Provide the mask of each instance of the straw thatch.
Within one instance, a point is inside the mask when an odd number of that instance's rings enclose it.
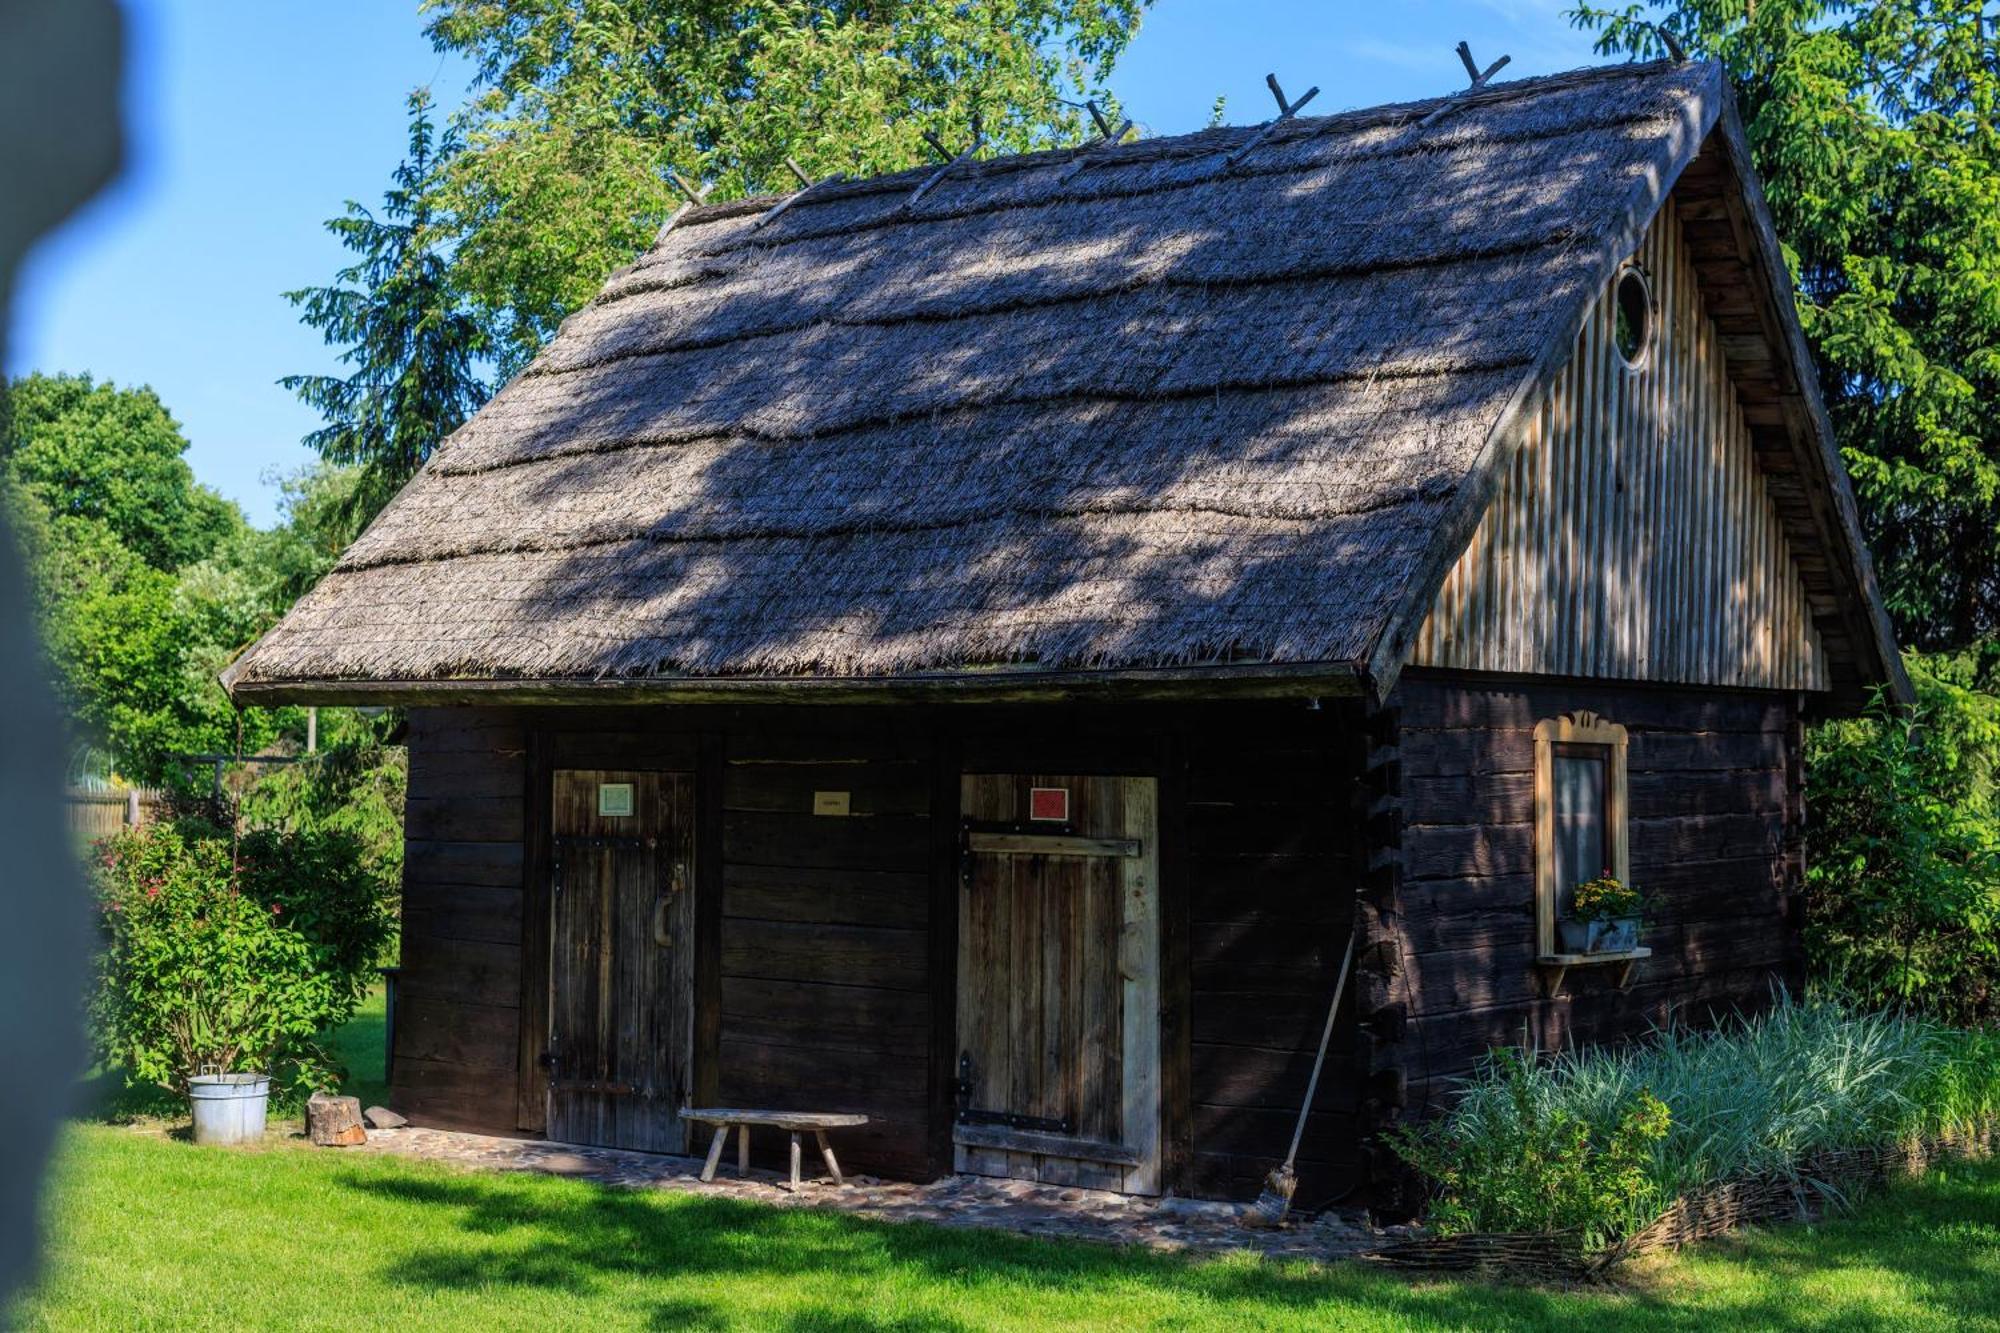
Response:
[[[1009,666],[1071,671],[1232,663],[1369,665],[1432,589],[1510,413],[1566,354],[1578,319],[1714,121],[1719,76],[1712,65],[1648,64],[1597,69],[1488,89],[1425,127],[1430,102],[1286,123],[1233,165],[1248,128],[966,164],[909,204],[928,171],[818,189],[760,226],[774,199],[701,207],[686,213],[453,438],[321,583],[230,671],[231,688],[342,681],[638,681],[690,676],[887,677]]]

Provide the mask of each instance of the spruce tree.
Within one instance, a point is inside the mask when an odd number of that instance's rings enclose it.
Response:
[[[451,277],[449,231],[434,201],[438,174],[457,149],[452,133],[436,134],[427,89],[408,96],[408,153],[395,170],[379,216],[355,201],[325,225],[359,260],[335,273],[334,284],[285,293],[329,344],[340,347],[349,375],[293,375],[279,381],[320,412],[326,423],[303,440],[329,463],[359,467],[360,479],[346,501],[346,517],[357,532],[425,462],[440,442],[471,415],[488,395],[477,368],[487,343],[479,321],[457,294]]]

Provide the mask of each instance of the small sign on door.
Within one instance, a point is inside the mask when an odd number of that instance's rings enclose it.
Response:
[[[597,812],[600,817],[622,818],[633,816],[635,807],[635,786],[631,783],[600,783],[597,789]]]
[[[847,791],[814,791],[813,796],[813,814],[820,816],[848,816],[851,812],[851,793]]]
[[[1034,787],[1030,789],[1029,820],[1036,822],[1067,823],[1070,818],[1069,790],[1065,788],[1049,787]]]

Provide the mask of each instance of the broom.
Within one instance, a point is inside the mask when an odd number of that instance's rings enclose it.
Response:
[[[1286,1219],[1297,1184],[1294,1163],[1314,1098],[1352,959],[1354,939],[1351,930],[1309,1082],[1288,1152],[1282,1164],[1267,1175],[1263,1190],[1243,1220],[1253,1225],[1278,1226]]]

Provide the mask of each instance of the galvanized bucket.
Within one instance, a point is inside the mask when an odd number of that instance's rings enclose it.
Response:
[[[197,1144],[224,1146],[258,1142],[264,1136],[270,1081],[267,1075],[253,1073],[203,1074],[189,1078],[189,1093],[192,1110],[194,1139]]]

